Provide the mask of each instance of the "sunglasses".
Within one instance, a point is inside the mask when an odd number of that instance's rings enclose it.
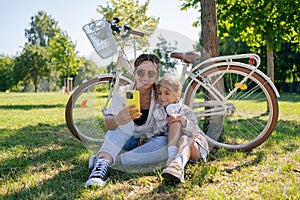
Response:
[[[147,71],[143,69],[139,69],[138,71],[137,69],[137,75],[140,77],[144,77]],[[155,78],[157,73],[154,71],[148,71],[147,75],[149,79],[150,78]]]

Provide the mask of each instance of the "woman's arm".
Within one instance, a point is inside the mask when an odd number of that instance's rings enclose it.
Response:
[[[104,123],[105,127],[109,130],[113,130],[114,129],[118,126],[114,119],[114,116],[112,115],[106,115],[104,118]]]
[[[119,111],[120,112],[116,115],[109,114],[104,117],[104,122],[105,126],[108,130],[112,130],[116,128],[120,125],[123,125],[128,123],[134,119],[140,116],[141,116],[141,114],[138,109],[132,109],[134,108],[135,108],[135,105],[132,105],[128,106]]]

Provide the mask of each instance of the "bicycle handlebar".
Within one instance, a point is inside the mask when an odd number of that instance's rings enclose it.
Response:
[[[126,34],[122,36],[124,37],[128,37],[129,33],[130,34],[136,35],[142,37],[144,36],[144,33],[136,30],[134,30],[127,25],[125,25],[122,27],[118,24],[120,21],[119,19],[114,17],[112,21],[107,20],[107,21],[111,26],[112,31],[118,33],[116,34],[120,34],[121,31],[125,31],[126,33]]]
[[[142,32],[130,29],[129,31],[131,35],[132,34],[142,37],[144,36],[144,33]]]

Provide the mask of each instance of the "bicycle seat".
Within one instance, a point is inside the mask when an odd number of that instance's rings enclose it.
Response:
[[[181,53],[179,52],[175,52],[171,53],[171,57],[174,58],[180,59],[187,63],[190,63],[195,61],[201,57],[201,53],[200,52],[196,52],[192,51],[190,52]]]

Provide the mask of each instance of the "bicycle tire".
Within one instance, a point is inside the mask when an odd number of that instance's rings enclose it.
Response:
[[[112,75],[108,75],[102,76],[89,80],[80,86],[73,92],[68,101],[66,106],[65,115],[66,122],[67,126],[70,131],[77,139],[81,141],[92,142],[103,142],[106,131],[104,124],[104,116],[102,110],[104,105],[107,100],[108,93],[112,86],[111,84],[115,82],[115,77]],[[120,76],[119,82],[119,86],[131,84],[130,80]]]
[[[273,131],[277,123],[278,117],[278,103],[276,95],[268,82],[258,73],[254,72],[246,81],[244,86],[239,88],[228,100],[233,109],[231,115],[218,115],[206,117],[199,117],[199,125],[203,130],[208,141],[211,147],[221,148],[221,147],[232,150],[248,151],[260,145],[267,140]],[[197,78],[201,81],[206,81],[215,80],[218,76],[222,75],[221,84],[225,96],[247,75],[252,71],[250,69],[238,66],[225,66],[218,66],[202,72]],[[193,112],[197,115],[209,107],[203,108],[198,107],[199,103],[204,102],[208,99],[207,95],[209,92],[200,85],[198,81],[193,80],[187,89],[184,101],[187,105],[193,108]],[[211,96],[209,100],[214,100]],[[212,86],[216,88],[216,85]]]

